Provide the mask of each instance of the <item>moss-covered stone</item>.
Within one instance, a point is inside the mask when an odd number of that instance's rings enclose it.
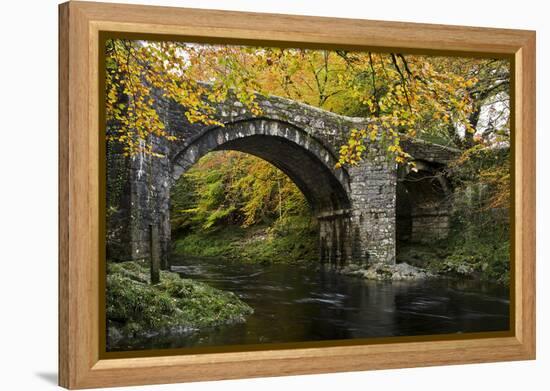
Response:
[[[434,275],[427,270],[415,267],[406,263],[394,264],[380,263],[376,263],[366,267],[362,267],[350,265],[341,269],[340,272],[343,274],[364,278],[369,280],[384,281],[405,281],[422,280],[435,277]]]
[[[407,263],[416,267],[424,269],[430,273],[439,276],[466,279],[476,279],[494,282],[505,285],[509,285],[509,241],[500,239],[489,234],[481,234],[477,237],[471,236],[466,240],[464,233],[459,232],[450,239],[437,242],[430,246],[422,244],[411,244],[401,247],[396,260],[401,263]]]
[[[187,279],[183,279],[176,273],[161,271],[161,280],[159,284],[153,285],[149,284],[149,270],[146,263],[137,261],[120,263],[109,263],[107,269],[107,281],[106,304],[109,338],[114,339],[123,336],[160,334],[170,332],[188,332],[201,328],[245,321],[246,316],[252,313],[253,309],[241,300],[233,293],[220,290],[203,283]]]

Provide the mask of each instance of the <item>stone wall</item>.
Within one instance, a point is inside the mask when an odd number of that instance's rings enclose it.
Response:
[[[363,162],[358,166],[350,168],[351,190],[351,196],[353,207],[351,221],[354,232],[353,239],[356,250],[353,255],[354,261],[363,263],[384,262],[395,263],[395,226],[396,222],[395,207],[397,174],[394,162],[389,162],[384,153]]]
[[[123,192],[119,196],[118,207],[109,214],[107,220],[108,235],[107,240],[107,257],[114,260],[131,260],[150,258],[150,245],[151,225],[159,226],[161,256],[165,260],[169,252],[170,240],[169,208],[170,186],[168,174],[171,170],[169,158],[158,158],[141,154],[130,157],[126,157],[112,150],[107,162],[123,162],[125,169]],[[166,144],[160,140],[155,140],[155,151],[168,154]],[[112,172],[108,170],[107,189],[115,186],[110,186]]]
[[[396,204],[397,216],[397,239],[403,242],[420,243],[428,244],[447,237],[450,229],[451,204],[452,200],[452,190],[445,175],[443,168],[439,165],[432,165],[424,161],[416,161],[418,171],[414,172],[402,168],[398,170],[398,180],[397,193],[399,197]]]

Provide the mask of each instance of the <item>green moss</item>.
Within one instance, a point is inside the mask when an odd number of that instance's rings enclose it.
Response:
[[[507,285],[509,282],[510,259],[509,252],[509,241],[505,240],[501,242],[477,240],[473,240],[460,243],[454,241],[448,246],[449,254],[439,262],[431,262],[430,267],[433,271],[446,274],[477,278],[483,280],[491,281]]]
[[[317,243],[318,237],[315,226],[310,225],[309,218],[293,217],[280,223],[275,223],[272,227],[260,226],[245,228],[237,226],[227,226],[214,231],[198,231],[187,235],[175,241],[174,252],[181,255],[204,257],[220,257],[247,262],[262,263],[275,263],[305,261],[318,261]]]
[[[176,240],[173,249],[176,254],[204,257],[216,257],[233,256],[238,253],[238,244],[246,237],[246,230],[238,226],[228,226],[224,228],[210,231],[200,230],[186,235]]]
[[[150,333],[159,333],[177,330],[183,331],[224,324],[244,321],[246,316],[253,312],[252,308],[242,301],[233,293],[219,290],[200,282],[181,278],[176,273],[161,271],[161,280],[159,284],[153,285],[149,284],[149,271],[145,262],[125,262],[123,263],[109,263],[107,269],[107,290],[106,294],[107,318],[110,327],[126,335],[134,335]]]
[[[439,246],[441,245],[429,245],[418,243],[409,243],[405,244],[399,244],[397,250],[396,259],[398,263],[404,262],[419,268],[427,268],[433,263],[442,262],[440,261],[449,255],[449,250],[447,245]]]
[[[425,268],[432,273],[440,275],[463,278],[472,278],[500,283],[505,285],[509,285],[510,255],[509,241],[491,233],[485,234],[480,233],[476,236],[455,232],[448,240],[439,241],[429,246],[421,244],[409,244],[400,248],[397,255],[397,262],[405,262],[417,267]]]

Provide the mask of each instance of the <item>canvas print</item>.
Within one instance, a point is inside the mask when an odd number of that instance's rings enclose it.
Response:
[[[511,200],[510,62],[506,59],[291,47],[269,47],[111,38],[102,49],[105,179],[105,352],[151,351],[161,349],[264,346],[327,341],[373,341],[388,337],[455,336],[510,330]]]

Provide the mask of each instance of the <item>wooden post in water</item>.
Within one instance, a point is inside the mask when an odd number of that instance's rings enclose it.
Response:
[[[160,282],[160,248],[159,233],[159,229],[157,224],[151,224],[150,227],[150,260],[151,284],[156,284]]]

